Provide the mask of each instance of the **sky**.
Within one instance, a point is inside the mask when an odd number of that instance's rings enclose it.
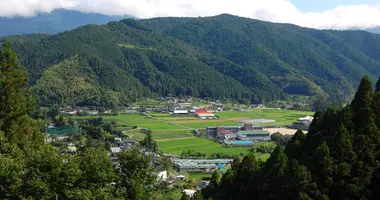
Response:
[[[130,15],[140,18],[167,17],[187,17],[210,16],[226,13],[256,19],[273,22],[286,23],[290,23],[306,27],[321,29],[336,29],[340,30],[351,29],[365,29],[380,26],[380,0],[0,0],[0,17],[5,17],[22,16],[29,17],[34,15],[39,12],[50,12],[55,9],[62,8],[76,10],[86,12],[95,12],[110,15]]]

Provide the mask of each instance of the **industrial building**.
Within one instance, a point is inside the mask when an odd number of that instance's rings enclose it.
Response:
[[[180,172],[207,172],[211,173],[217,169],[222,169],[230,165],[233,161],[232,159],[217,159],[205,160],[185,159],[176,159],[173,161],[175,169]]]
[[[240,130],[237,134],[236,132],[236,137],[238,140],[249,141],[269,141],[270,139],[270,134],[268,131],[262,130],[245,130],[241,131]]]
[[[242,126],[208,126],[210,127],[206,127],[207,131],[207,135],[215,137],[219,136],[218,135],[218,130],[225,130],[230,132],[235,133],[239,131],[240,131],[241,127]]]
[[[227,130],[221,129],[222,130],[218,130],[218,138],[222,140],[227,140],[234,139],[236,138],[236,134]]]

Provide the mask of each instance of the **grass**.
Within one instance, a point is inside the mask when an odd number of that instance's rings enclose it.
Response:
[[[175,154],[180,155],[183,151],[190,150],[194,150],[198,152],[210,154],[213,153],[217,153],[234,154],[234,155],[242,153],[248,153],[250,149],[246,148],[225,148],[220,144],[214,142],[203,138],[193,137],[192,138],[180,139],[174,139],[162,141],[157,141],[158,146],[159,150],[160,150],[166,153]]]
[[[170,130],[183,129],[183,127],[178,126],[174,124],[171,124],[167,122],[160,121],[155,119],[149,118],[143,115],[139,114],[120,114],[122,115],[114,116],[102,116],[104,120],[109,121],[113,121],[119,124],[119,125],[134,126],[142,127],[147,129],[156,130]],[[77,120],[86,119],[92,118],[87,116],[85,117],[75,117],[73,118]]]
[[[235,125],[239,125],[238,121],[242,120],[265,119],[271,119],[277,121],[273,123],[254,124],[260,126],[285,126],[291,124],[299,118],[308,115],[313,115],[312,112],[299,111],[289,110],[285,110],[271,109],[267,108],[265,109],[250,109],[244,112],[237,112],[233,111],[221,112],[215,114],[220,118],[216,120],[204,120],[198,119],[194,117],[163,117],[159,116],[158,118],[166,121],[170,121],[170,123],[184,126],[190,128],[199,129],[203,129],[209,126]]]
[[[192,129],[204,129],[208,126],[239,125],[238,120],[269,119],[276,120],[276,123],[257,124],[255,125],[264,126],[282,126],[291,124],[299,118],[308,115],[313,115],[312,112],[295,111],[289,110],[267,109],[250,109],[244,112],[231,111],[215,113],[220,118],[216,120],[202,120],[191,116],[179,117],[174,117],[168,114],[162,113],[155,113],[149,114],[154,118],[150,118],[140,114],[123,114],[116,116],[103,116],[103,119],[107,121],[114,121],[120,125],[131,126],[137,126],[141,128],[152,130],[153,139],[157,141],[159,150],[167,153],[180,155],[184,150],[194,150],[198,152],[209,154],[214,153],[235,154],[245,153],[249,153],[249,148],[240,148],[236,147],[232,148],[225,148],[220,144],[214,142],[203,138],[195,137]],[[124,133],[129,136],[138,140],[142,140],[145,136],[141,131],[141,129],[131,129],[123,128]],[[269,156],[269,154],[258,154],[258,159],[266,160]],[[79,120],[93,118],[91,117],[74,117],[73,119]],[[155,103],[153,102],[144,102],[147,103]]]
[[[189,175],[189,179],[202,180],[204,178],[211,178],[212,174],[213,173],[188,173]]]

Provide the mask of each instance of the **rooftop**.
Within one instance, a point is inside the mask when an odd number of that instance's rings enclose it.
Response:
[[[111,153],[120,153],[121,149],[120,147],[111,147],[110,149]]]
[[[224,135],[233,134],[233,133],[227,130],[222,129],[222,130],[217,131],[220,132],[218,133]]]
[[[223,164],[227,164],[233,161],[232,159],[219,159],[203,160],[185,159],[175,159],[173,163],[179,167],[188,168],[216,168],[217,166],[218,165]]]
[[[239,135],[262,135],[264,134],[269,135],[271,134],[267,131],[265,130],[251,130],[247,131],[240,131],[236,134]]]
[[[241,126],[208,126],[205,128],[211,129],[212,128],[216,128],[214,129],[218,128],[222,128],[220,129],[227,128],[241,128]]]

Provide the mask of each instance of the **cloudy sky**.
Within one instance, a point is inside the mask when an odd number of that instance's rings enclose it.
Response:
[[[4,17],[21,16],[32,16],[39,12],[49,12],[56,8],[64,8],[87,12],[95,12],[110,15],[121,15],[125,14],[132,15],[139,18],[146,18],[170,16],[184,16],[188,17],[211,16],[226,13],[257,19],[274,22],[291,23],[306,27],[322,29],[359,29],[370,28],[380,26],[380,0],[0,0],[0,16]]]

